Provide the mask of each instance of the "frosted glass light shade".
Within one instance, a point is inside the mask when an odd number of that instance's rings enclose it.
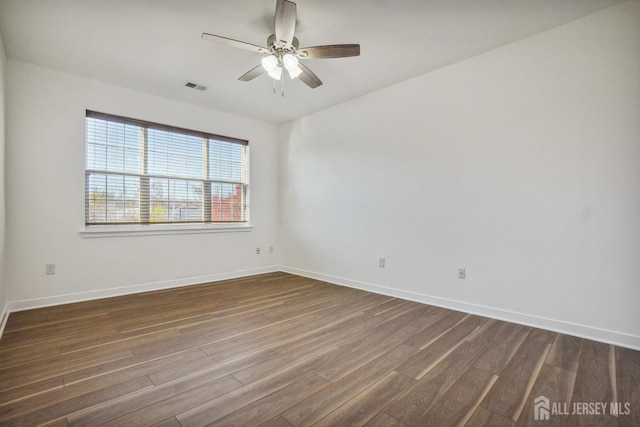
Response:
[[[299,62],[297,57],[291,54],[288,53],[283,56],[283,63],[285,68],[289,71],[295,70],[298,66],[298,62]]]
[[[268,70],[268,75],[272,78],[276,80],[280,80],[282,75],[282,67],[278,66],[276,66],[273,70],[269,71]]]
[[[302,73],[302,69],[299,67],[297,66],[293,69],[288,69],[288,72],[291,79],[295,79],[296,78]]]
[[[269,56],[265,57],[264,57],[261,62],[264,69],[268,72],[270,72],[278,68],[278,58],[272,55]]]

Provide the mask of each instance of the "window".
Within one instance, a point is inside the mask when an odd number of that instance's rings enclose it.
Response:
[[[86,226],[128,224],[243,223],[248,221],[248,141],[188,130],[100,113],[86,111],[85,217]]]

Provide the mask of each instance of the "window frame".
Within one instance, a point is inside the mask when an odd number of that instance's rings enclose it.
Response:
[[[100,237],[157,234],[187,234],[205,232],[247,231],[252,229],[250,221],[250,152],[248,140],[230,137],[153,122],[103,113],[86,109],[85,113],[84,160],[85,187],[84,208],[84,229],[79,233],[85,237]],[[140,173],[110,171],[107,167],[103,170],[89,167],[88,156],[89,148],[88,127],[90,118],[137,127],[146,135],[149,129],[205,139],[203,149],[206,144],[206,153],[201,158],[203,169],[202,177],[194,178],[188,175],[182,176],[149,174],[146,166],[149,161],[149,151],[141,147]],[[90,176],[100,176],[135,177],[140,178],[138,197],[139,206],[138,222],[89,222],[89,194]],[[144,183],[152,179],[164,179],[188,183],[193,181],[202,183],[202,220],[185,220],[154,222],[150,220],[152,200],[148,191],[144,192]],[[213,179],[208,172],[208,168],[211,140],[237,144],[245,147],[244,155],[244,181],[233,182],[220,179]],[[214,196],[209,190],[208,197],[204,196],[206,187],[211,188],[212,184],[242,185],[244,203],[242,215],[244,219],[240,221],[215,221],[208,209],[212,207]],[[145,135],[143,144],[149,143]]]

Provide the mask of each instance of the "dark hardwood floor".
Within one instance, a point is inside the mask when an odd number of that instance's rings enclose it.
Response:
[[[551,425],[640,426],[640,352],[633,350],[352,289],[282,273],[276,273],[235,280],[12,313],[0,343],[0,425],[202,426],[207,425],[250,426],[360,426],[439,426],[462,425],[474,426]],[[550,420],[534,420],[534,398],[542,395],[549,399]],[[584,402],[606,403],[605,415],[591,414],[599,407]],[[611,415],[610,403],[618,403],[619,415]]]

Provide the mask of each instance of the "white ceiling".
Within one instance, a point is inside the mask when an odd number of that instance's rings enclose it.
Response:
[[[259,63],[262,55],[202,40],[201,33],[207,32],[265,46],[268,35],[273,32],[274,0],[0,0],[0,28],[8,57],[162,96],[276,124],[288,121],[502,46],[582,17],[620,2],[616,0],[297,0],[298,20],[296,34],[302,47],[325,44],[356,43],[361,44],[361,57],[304,61],[325,84],[313,90],[299,81],[284,81],[285,98],[273,93],[273,80],[263,75],[250,82],[240,82],[237,78]],[[209,87],[205,92],[185,88],[187,80]]]

